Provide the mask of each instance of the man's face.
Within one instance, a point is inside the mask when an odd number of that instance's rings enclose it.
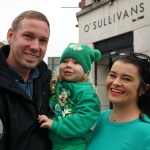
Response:
[[[7,35],[7,39],[10,45],[10,53],[7,59],[8,63],[17,71],[20,73],[24,72],[29,71],[34,68],[41,62],[45,55],[47,47],[50,34],[50,31],[48,26],[46,22],[40,20],[34,19],[28,19],[24,18],[21,23],[20,28],[15,32],[11,29],[10,28]]]

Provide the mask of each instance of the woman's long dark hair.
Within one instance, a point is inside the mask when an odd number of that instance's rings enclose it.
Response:
[[[149,89],[145,88],[147,87],[146,84],[149,84],[150,86],[150,62],[146,58],[142,59],[138,58],[136,54],[138,54],[138,56],[143,55],[142,53],[136,53],[132,52],[130,53],[126,53],[122,55],[120,55],[120,57],[116,60],[118,61],[125,62],[123,63],[128,63],[132,64],[137,67],[139,71],[139,76],[140,80],[139,89],[137,90],[143,89],[145,93],[140,96],[139,97],[137,101],[137,104],[142,113],[146,114],[150,119],[150,87]],[[142,118],[142,116],[140,113],[140,119],[142,119],[144,121]],[[148,58],[149,56],[146,57]],[[141,58],[143,58],[142,56]]]

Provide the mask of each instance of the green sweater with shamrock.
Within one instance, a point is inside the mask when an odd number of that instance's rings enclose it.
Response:
[[[52,127],[49,131],[49,138],[53,141],[60,143],[71,144],[73,145],[85,143],[91,135],[92,130],[90,129],[95,123],[98,119],[100,114],[100,101],[92,86],[90,82],[71,82],[63,81],[57,83],[55,93],[50,97],[50,101],[49,105],[52,109],[51,113],[50,114],[50,118],[53,119]]]

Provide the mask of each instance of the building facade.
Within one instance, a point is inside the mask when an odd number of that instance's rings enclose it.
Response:
[[[79,42],[89,45],[92,48],[101,50],[102,56],[101,60],[93,65],[93,70],[91,74],[90,74],[92,79],[98,87],[98,94],[100,98],[102,106],[102,110],[111,108],[111,104],[110,104],[106,94],[105,87],[105,80],[107,76],[111,66],[114,61],[121,52],[129,52],[131,51],[144,53],[150,56],[150,41],[149,37],[150,31],[150,0],[82,0],[80,3],[81,10],[76,15],[78,21],[79,33]]]

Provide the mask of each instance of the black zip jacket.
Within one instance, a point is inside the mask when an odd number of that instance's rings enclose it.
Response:
[[[48,104],[49,106],[49,101],[50,93],[49,84],[51,77],[51,71],[47,69],[47,65],[43,61],[37,66],[40,73],[38,78],[34,79],[33,88],[33,102],[30,98],[16,83],[12,77],[5,59],[6,59],[9,53],[10,49],[9,45],[5,45],[0,50],[0,133],[0,150],[51,150],[51,143],[48,138],[48,129],[39,128],[41,127],[37,120],[39,114],[43,114],[48,115],[49,111]]]

